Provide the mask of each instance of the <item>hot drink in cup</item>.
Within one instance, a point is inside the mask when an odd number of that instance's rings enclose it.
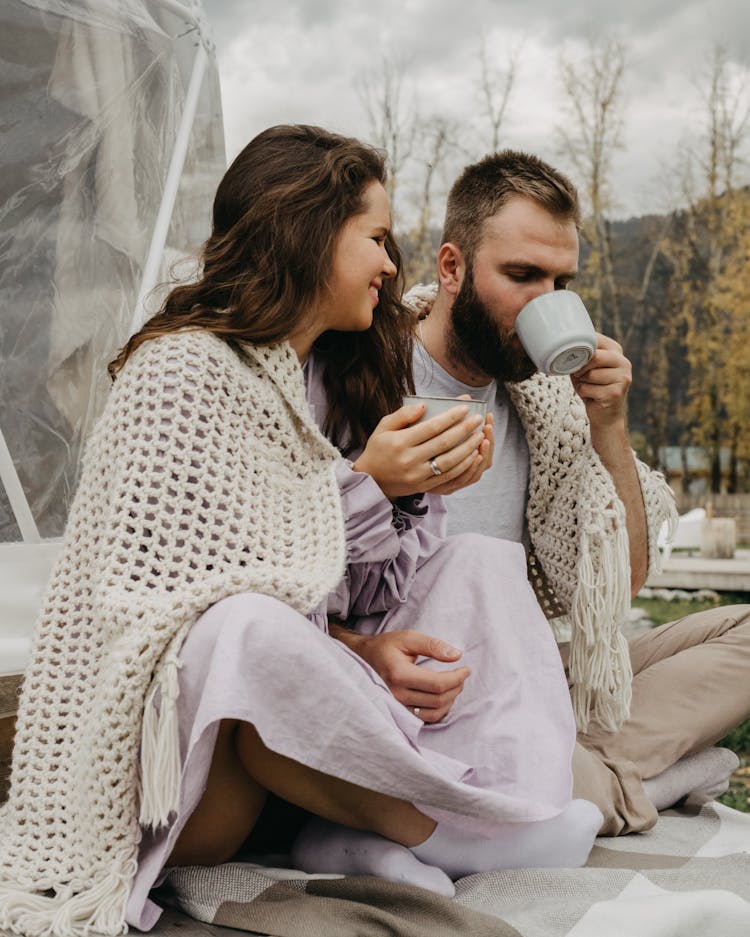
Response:
[[[403,397],[403,405],[420,404],[425,404],[425,412],[417,422],[422,422],[440,414],[458,405],[465,405],[468,409],[467,417],[478,414],[485,419],[487,405],[485,401],[476,399],[455,398],[415,395],[409,395]],[[483,423],[477,428],[481,431]]]
[[[562,375],[576,372],[587,363],[596,351],[597,343],[595,330],[585,306],[577,294],[567,290],[558,290],[537,296],[524,306],[516,319],[514,328],[526,352],[540,371],[547,374]]]
[[[442,413],[458,405],[465,405],[468,409],[468,416],[478,414],[484,418],[486,411],[486,402],[482,400],[461,398],[415,395],[409,395],[403,397],[403,405],[417,404],[421,403],[425,405],[425,412],[418,422],[422,422]]]

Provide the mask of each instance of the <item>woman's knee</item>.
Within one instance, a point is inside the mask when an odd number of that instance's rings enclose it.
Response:
[[[232,634],[241,641],[249,653],[254,653],[261,649],[275,648],[279,654],[283,654],[280,636],[291,639],[286,644],[287,651],[295,646],[322,634],[307,618],[283,602],[273,597],[256,593],[239,593],[220,600],[206,613],[204,630],[212,634],[215,641],[220,640],[219,635],[223,633]]]
[[[218,615],[225,619],[274,619],[281,615],[289,615],[291,610],[289,606],[280,600],[272,596],[253,592],[241,592],[224,597],[210,607],[208,614]]]

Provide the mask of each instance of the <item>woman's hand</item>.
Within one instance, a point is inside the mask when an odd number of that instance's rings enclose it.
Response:
[[[492,418],[488,417],[481,431],[482,418],[478,414],[468,416],[468,407],[460,404],[426,421],[416,422],[424,412],[424,404],[410,404],[382,418],[353,467],[355,471],[362,471],[371,475],[389,499],[429,491],[447,494],[477,480],[491,463],[493,443],[492,434]]]
[[[331,636],[341,641],[362,658],[379,674],[395,698],[414,713],[426,723],[437,723],[447,715],[471,671],[466,665],[449,670],[433,670],[415,663],[419,656],[445,662],[458,661],[463,653],[439,639],[413,630],[383,633],[370,636],[359,634],[341,626],[330,623],[329,630]]]
[[[434,494],[447,495],[477,482],[485,471],[492,466],[494,453],[494,418],[493,414],[487,414],[483,429],[484,437],[479,446],[474,464],[462,474],[452,480],[437,485],[429,490]]]

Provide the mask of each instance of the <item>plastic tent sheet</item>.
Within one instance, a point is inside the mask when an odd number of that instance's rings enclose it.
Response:
[[[185,0],[191,16],[185,18],[172,0],[3,0],[0,9],[0,116],[2,131],[0,187],[0,431],[41,539],[60,537],[76,485],[82,447],[108,391],[107,363],[127,339],[197,52],[205,48],[209,54],[161,266],[161,279],[167,278],[171,261],[194,250],[208,235],[212,194],[226,165],[217,71],[200,4]],[[26,586],[23,601],[10,594],[22,555],[29,556],[34,570],[44,569],[43,552],[15,551],[11,560],[10,546],[24,539],[5,486],[0,487],[0,639],[13,633],[33,604]]]

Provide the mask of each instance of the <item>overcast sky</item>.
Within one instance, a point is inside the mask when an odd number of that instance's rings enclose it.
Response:
[[[404,100],[424,117],[440,113],[467,128],[464,143],[470,147],[469,162],[483,154],[490,140],[480,114],[478,49],[483,36],[489,57],[502,67],[513,49],[521,50],[517,77],[503,129],[502,144],[535,152],[565,170],[572,170],[560,148],[558,128],[564,116],[557,69],[560,54],[580,55],[589,35],[614,35],[628,47],[628,60],[624,92],[624,148],[615,159],[614,186],[618,216],[666,209],[667,174],[678,145],[701,130],[702,113],[697,85],[713,45],[720,42],[739,69],[750,63],[750,1],[746,0],[631,0],[615,4],[600,0],[370,0],[202,0],[216,41],[221,80],[228,159],[232,158],[253,135],[271,124],[286,122],[314,123],[367,139],[370,128],[359,90],[363,82],[377,85],[384,55],[404,66]],[[445,175],[453,176],[462,158],[456,155]]]

